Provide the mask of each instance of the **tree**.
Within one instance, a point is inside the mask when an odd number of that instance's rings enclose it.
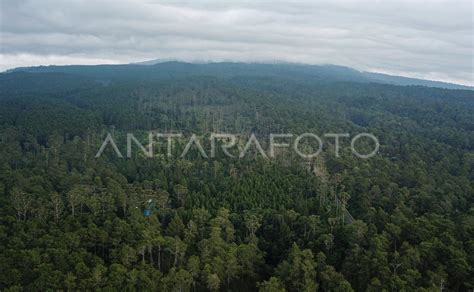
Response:
[[[271,277],[269,280],[265,281],[262,282],[258,284],[259,292],[285,292],[286,290],[279,279],[275,277]]]
[[[17,188],[16,188],[12,190],[11,195],[11,199],[13,208],[16,210],[18,220],[22,220],[20,219],[26,220],[27,218],[28,212],[30,211],[33,200],[32,196],[24,191],[21,190]]]
[[[277,269],[279,277],[283,282],[288,290],[293,291],[314,291],[317,289],[317,285],[315,281],[316,277],[316,267],[311,250],[307,249],[303,251],[294,243],[289,253],[288,258],[279,265]]]
[[[72,217],[74,218],[78,206],[82,206],[86,200],[86,196],[90,193],[90,188],[86,186],[83,185],[79,185],[74,187],[68,192],[68,199],[69,205],[71,209]]]
[[[58,193],[54,192],[51,196],[51,198],[50,205],[53,210],[54,218],[56,222],[57,224],[59,220],[64,208],[64,204],[62,199],[60,195]]]

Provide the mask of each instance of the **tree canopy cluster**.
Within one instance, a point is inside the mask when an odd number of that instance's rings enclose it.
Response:
[[[199,73],[192,76],[169,76],[165,72],[154,78],[133,78],[136,66],[129,75],[93,75],[94,67],[76,72],[14,72],[0,75],[0,291],[91,290],[99,289],[167,291],[466,291],[474,288],[474,91],[401,86],[333,80],[284,77],[281,73],[214,77]],[[215,158],[202,158],[196,150],[185,158],[167,156],[160,150],[150,159],[137,149],[130,158],[119,158],[109,146],[99,158],[94,157],[108,133],[122,142],[131,131],[145,145],[148,131],[194,133],[236,133],[266,137],[271,133],[373,133],[380,141],[380,151],[372,158],[362,159],[352,154],[349,147],[341,147],[340,157],[336,157],[330,140],[324,144],[323,153],[312,159],[304,159],[289,152],[269,161],[256,153],[237,160],[218,153]],[[149,217],[143,213],[151,199],[154,203]]]

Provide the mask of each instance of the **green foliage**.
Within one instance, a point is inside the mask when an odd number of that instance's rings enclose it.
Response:
[[[145,77],[149,69],[131,68],[129,72],[113,72],[108,66],[91,73],[89,68],[77,69],[76,75],[61,73],[3,74],[0,79],[0,290],[67,290],[224,291],[427,291],[444,289],[463,291],[474,288],[474,122],[474,97],[472,91],[409,87],[327,80],[302,72],[290,76],[270,70],[256,74],[235,74],[230,64],[213,67],[212,74],[186,74],[183,68],[167,64],[169,72],[159,71],[153,78]],[[202,159],[193,149],[188,157],[178,158],[187,141],[176,141],[173,157],[167,157],[164,139],[156,146],[155,157],[149,159],[134,151],[131,158],[118,158],[110,147],[100,159],[95,156],[106,134],[111,132],[121,152],[125,154],[126,133],[132,131],[140,141],[146,141],[146,132],[150,130],[205,134],[224,132],[248,135],[255,133],[266,150],[268,133],[290,133],[371,132],[380,139],[380,153],[368,160],[358,159],[347,150],[350,141],[342,141],[341,157],[334,157],[334,142],[326,139],[323,155],[309,162],[288,153],[273,160],[251,157],[233,160],[218,152],[216,159]],[[155,203],[152,215],[146,218],[142,212],[150,198]],[[371,146],[360,143],[360,152]],[[206,151],[209,143],[202,139]]]

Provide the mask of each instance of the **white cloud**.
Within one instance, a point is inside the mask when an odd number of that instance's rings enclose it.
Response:
[[[42,1],[25,0],[21,1],[1,1],[1,42],[0,69],[22,66],[46,64],[73,64],[124,63],[158,58],[163,59],[218,61],[226,60],[245,61],[272,61],[277,60],[315,64],[320,63],[330,63],[349,66],[362,70],[373,70],[422,78],[428,78],[473,85],[473,5],[471,1],[342,1],[321,2],[313,1],[281,2],[268,1],[214,2],[207,1],[185,2],[161,1]]]

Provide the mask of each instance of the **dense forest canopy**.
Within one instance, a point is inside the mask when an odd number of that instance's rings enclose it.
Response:
[[[74,66],[33,68],[0,74],[0,290],[84,290],[101,289],[179,291],[465,291],[474,289],[474,91],[376,83],[340,68],[316,71],[294,65],[271,65],[251,71],[239,64],[217,64],[204,68],[191,64],[167,63],[156,66],[124,65],[118,70],[113,66]],[[353,156],[345,140],[339,157],[334,156],[334,141],[326,139],[321,156],[308,160],[288,152],[273,159],[264,159],[257,154],[236,160],[221,154],[207,160],[196,152],[183,158],[158,153],[149,159],[136,148],[131,158],[119,158],[109,146],[99,158],[94,157],[108,133],[112,135],[123,153],[127,133],[132,133],[145,144],[148,131],[191,134],[228,133],[259,137],[287,133],[373,133],[380,142],[379,153],[368,160]],[[182,150],[186,140],[175,142]]]

